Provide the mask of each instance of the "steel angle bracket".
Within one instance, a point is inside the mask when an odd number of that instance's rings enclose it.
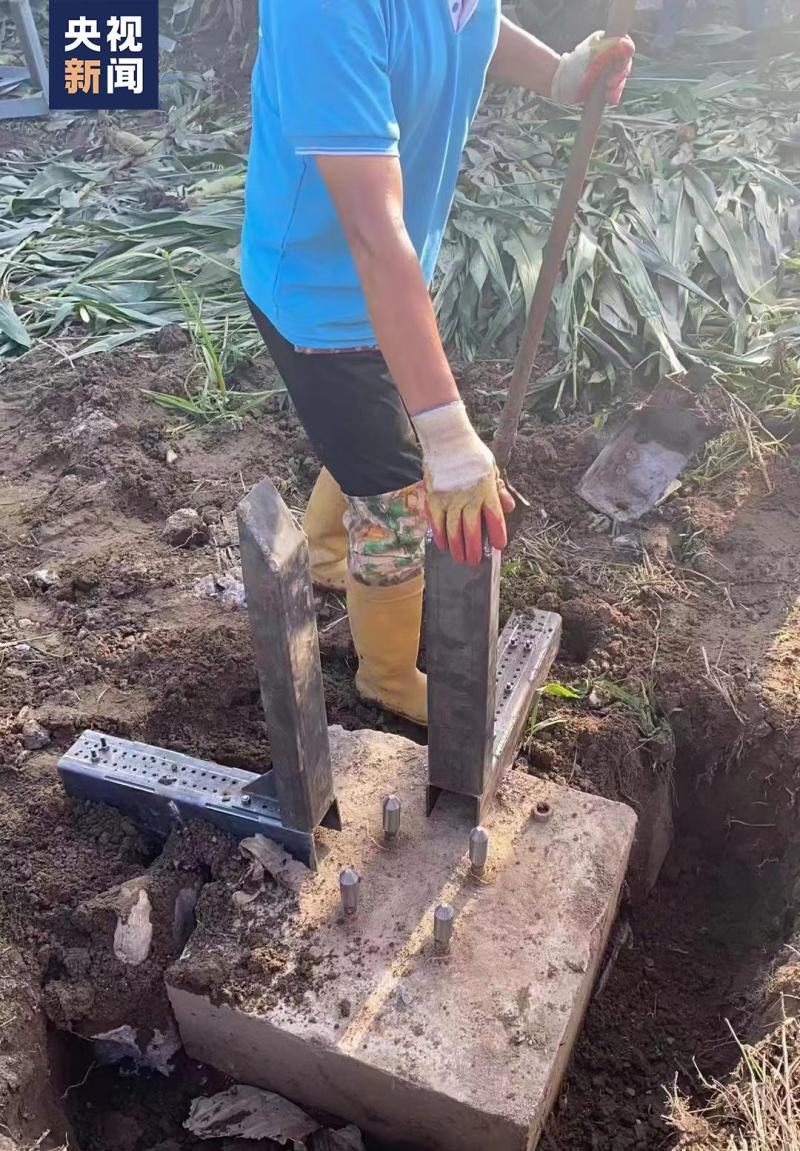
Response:
[[[180,753],[88,730],[84,732],[59,761],[58,769],[66,793],[74,799],[106,803],[128,814],[137,825],[165,837],[175,826],[200,818],[239,838],[261,833],[283,845],[289,852],[313,870],[317,864],[313,834],[283,825],[278,800],[266,793],[269,777],[187,756]],[[321,822],[327,826],[340,827],[335,801]]]
[[[545,611],[533,611],[529,614],[514,612],[504,627],[498,642],[493,741],[491,768],[482,799],[484,804],[490,802],[505,773],[513,764],[536,694],[544,685],[560,645],[562,621],[558,614]],[[483,809],[479,808],[476,823],[480,823]]]
[[[258,774],[199,760],[179,753],[86,731],[58,764],[66,792],[76,798],[105,802],[128,812],[142,826],[166,834],[175,823],[194,818],[206,820],[239,837],[260,832],[277,841],[313,869],[317,868],[313,832],[318,825],[341,829],[334,787],[307,543],[273,484],[266,480],[255,486],[238,506],[240,548],[249,619],[273,762],[271,770]]]
[[[493,800],[498,784],[512,763],[537,690],[543,686],[560,644],[561,617],[549,612],[513,613],[498,639],[500,553],[490,552],[478,567],[459,565],[429,542],[426,563],[426,656],[428,676],[428,814],[443,790],[475,799],[474,822],[479,824]]]

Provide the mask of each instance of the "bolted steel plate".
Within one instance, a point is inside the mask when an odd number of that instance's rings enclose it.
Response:
[[[513,612],[498,640],[493,755],[503,757],[510,743],[516,751],[516,742],[532,705],[535,692],[541,687],[558,650],[561,632],[561,617],[554,612],[535,611],[529,615]]]
[[[270,777],[198,759],[169,750],[88,730],[83,733],[59,761],[58,768],[66,792],[73,798],[106,803],[128,813],[139,825],[165,835],[177,824],[194,819],[203,819],[238,837],[261,833],[281,843],[293,854],[311,866],[315,866],[313,835],[282,825],[278,801],[264,784]]]

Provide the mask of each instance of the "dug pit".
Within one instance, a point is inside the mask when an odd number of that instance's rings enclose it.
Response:
[[[89,1027],[129,1023],[147,1044],[167,1009],[163,973],[177,957],[166,920],[155,913],[154,950],[142,966],[114,966],[112,916],[97,898],[160,869],[162,849],[112,810],[70,805],[59,787],[54,764],[80,731],[89,726],[250,770],[262,770],[270,759],[246,619],[234,604],[196,590],[236,564],[235,548],[226,525],[244,490],[269,473],[293,509],[301,509],[313,479],[308,448],[291,413],[278,409],[234,434],[196,430],[178,441],[178,462],[166,463],[167,421],[142,395],[142,385],[179,394],[191,365],[184,353],[121,352],[76,367],[27,362],[4,375],[3,394],[18,397],[3,470],[0,528],[7,543],[0,589],[3,660],[0,792],[1,900],[0,1118],[22,1148],[65,1144],[87,1151],[183,1151],[200,1145],[183,1127],[192,1099],[228,1085],[223,1076],[178,1054],[170,1077],[132,1064],[98,1065]],[[523,430],[511,479],[537,500],[536,518],[506,560],[502,608],[537,606],[564,616],[567,642],[552,672],[553,683],[576,687],[601,677],[652,695],[655,711],[612,701],[545,697],[533,720],[514,773],[627,803],[639,814],[639,834],[621,915],[631,935],[613,938],[614,964],[596,990],[559,1098],[540,1144],[547,1151],[667,1151],[678,1139],[666,1120],[666,1088],[675,1083],[703,1098],[694,1060],[704,1073],[726,1074],[740,1055],[725,1019],[747,1038],[754,1014],[753,993],[791,935],[798,905],[796,807],[798,764],[798,592],[800,572],[796,450],[770,467],[768,486],[755,468],[706,490],[689,482],[641,530],[650,561],[620,552],[591,526],[573,488],[595,451],[591,423],[578,417],[563,425]],[[341,601],[322,595],[317,604],[329,721],[350,728],[387,727],[388,717],[357,702],[352,689],[354,658]],[[247,863],[221,834],[200,849],[179,849],[186,832],[168,844],[166,861],[202,878],[201,932],[216,904],[227,916],[231,890],[248,888]],[[46,990],[53,982],[81,981],[88,949],[97,1015],[64,1022]],[[118,424],[116,433],[80,459],[56,437],[97,408]],[[674,811],[676,838],[650,896],[636,859],[661,862],[646,831],[648,806],[655,803],[658,829]],[[490,423],[495,417],[501,366],[471,368],[464,390],[471,412]],[[168,515],[190,505],[210,527],[208,543],[177,549],[161,537]],[[643,720],[665,718],[675,742],[644,738]],[[249,958],[253,973],[281,960],[256,947]],[[44,730],[38,750],[24,745],[31,720]],[[74,914],[89,903],[84,933]]]
[[[523,1151],[538,1140],[573,1047],[615,916],[635,830],[635,815],[625,806],[513,774],[487,824],[491,845],[488,867],[480,881],[472,877],[466,853],[470,825],[468,805],[448,796],[425,818],[426,753],[416,745],[394,736],[332,729],[332,748],[343,831],[320,831],[320,873],[240,913],[233,898],[217,920],[199,907],[200,928],[167,976],[169,996],[187,1054],[244,1083],[262,1086],[351,1122],[385,1143],[424,1147],[431,1151]],[[444,903],[455,908],[455,929],[449,957],[435,954],[432,936],[434,909]],[[402,831],[394,844],[381,843],[381,801],[391,791],[402,801]],[[352,918],[342,913],[338,875],[346,867],[360,875],[360,907]]]

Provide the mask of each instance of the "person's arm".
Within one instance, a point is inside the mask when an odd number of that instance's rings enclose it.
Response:
[[[565,104],[581,103],[602,74],[606,74],[607,98],[610,103],[618,103],[631,65],[635,45],[629,37],[607,37],[601,32],[594,33],[570,52],[560,55],[505,17],[501,17],[498,41],[489,69],[489,75],[494,79],[512,86],[522,87]]]
[[[506,17],[501,16],[498,42],[489,67],[490,78],[512,86],[524,87],[546,97],[550,96],[554,76],[561,59],[560,55]]]
[[[499,477],[493,455],[471,426],[441,343],[432,304],[418,258],[404,224],[402,174],[397,156],[315,155],[315,159],[333,201],[356,266],[377,340],[393,379],[410,414],[422,448],[429,513],[437,546],[449,549],[457,561],[478,564],[483,552],[483,525],[492,546],[502,549],[507,541],[504,514],[515,505]]]
[[[397,387],[410,414],[460,399],[458,390],[440,340],[434,310],[416,251],[409,237],[403,219],[403,186],[399,158],[392,156],[355,156],[317,155],[316,162],[335,205],[359,275],[377,340]]]

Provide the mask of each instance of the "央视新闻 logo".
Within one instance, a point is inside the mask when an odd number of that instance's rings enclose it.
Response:
[[[158,0],[130,0],[122,3],[97,0],[50,0],[50,107],[57,109],[145,109],[158,107]]]

